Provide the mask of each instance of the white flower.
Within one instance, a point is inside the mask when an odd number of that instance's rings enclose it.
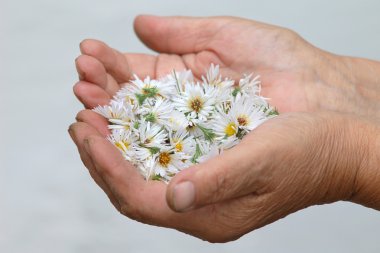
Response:
[[[189,121],[184,114],[176,110],[173,110],[170,115],[170,117],[168,121],[168,129],[172,130],[173,131],[177,131],[186,129],[190,123],[189,122]]]
[[[168,101],[161,98],[157,98],[154,103],[154,105],[150,105],[149,103],[145,104],[143,108],[140,111],[140,112],[145,120],[150,122],[159,124],[168,128],[170,126],[171,122],[170,122],[172,118],[173,108],[172,104]]]
[[[177,130],[179,131],[171,132],[169,136],[170,138],[170,143],[172,147],[174,147],[175,152],[180,152],[189,155],[193,154],[195,150],[195,142],[194,137],[190,135],[187,131],[183,130]]]
[[[178,110],[184,113],[191,119],[198,119],[204,121],[206,121],[209,116],[214,108],[215,101],[215,97],[212,96],[212,94],[206,94],[203,88],[198,84],[194,84],[186,83],[185,87],[185,91],[182,92],[180,96],[173,98],[173,106]]]
[[[136,160],[145,162],[144,161],[150,158],[153,158],[155,152],[158,152],[156,151],[160,149],[158,148],[151,148],[140,146],[136,146],[135,148],[135,152]]]
[[[99,106],[93,110],[108,119],[111,134],[108,138],[122,153],[126,159],[133,163],[147,180],[157,180],[169,182],[174,175],[193,164],[204,162],[237,145],[243,137],[264,121],[278,114],[276,110],[268,104],[268,100],[260,95],[260,84],[258,76],[252,79],[252,75],[245,75],[236,86],[233,80],[221,77],[219,66],[211,65],[205,77],[201,77],[201,83],[195,83],[191,71],[174,72],[158,80],[153,80],[148,77],[142,80],[137,77],[120,90],[108,106]]]
[[[235,97],[238,93],[242,93],[240,94],[250,97],[254,96],[258,96],[260,93],[260,76],[255,76],[252,80],[252,74],[248,75],[245,75],[242,79],[241,78],[238,85],[234,87],[233,94]]]
[[[175,87],[173,83],[161,82],[157,80],[151,80],[150,77],[145,78],[144,81],[140,80],[135,74],[135,80],[131,81],[131,85],[130,86],[126,86],[127,89],[130,89],[130,93],[134,94],[138,103],[138,104],[142,105],[145,101],[146,100],[150,100],[153,98],[160,97],[169,98],[172,96],[175,91]]]
[[[134,165],[140,170],[140,172],[144,177],[147,180],[152,179],[152,175],[154,174],[155,164],[155,157],[151,156],[149,156],[146,158],[141,160],[141,162]]]
[[[197,162],[200,163],[202,163],[221,154],[221,150],[219,146],[214,144],[209,146],[207,152],[203,151],[202,155],[198,158]],[[204,146],[203,148],[205,148]]]
[[[123,130],[130,130],[133,126],[136,121],[136,118],[134,113],[130,104],[124,104],[124,102],[122,107],[126,113],[125,114],[123,117],[119,118],[110,118],[108,122],[113,123],[107,127],[112,130],[116,129]]]
[[[247,98],[242,98],[232,103],[231,108],[229,112],[230,118],[234,120],[239,128],[247,131],[247,132],[252,130],[265,121],[267,118],[266,114],[263,111],[261,107],[256,105],[251,101]]]
[[[233,137],[237,135],[238,131],[238,127],[239,125],[236,118],[235,119],[231,113],[227,113],[223,111],[218,111],[218,114],[217,112],[213,121],[213,125],[212,129],[214,130],[217,137],[220,140],[230,137]]]
[[[92,110],[110,120],[124,120],[129,119],[131,115],[131,111],[128,111],[124,105],[125,104],[114,102],[116,101],[111,101],[110,105],[100,106],[97,107]]]
[[[111,134],[107,139],[117,147],[123,154],[127,160],[132,161],[134,160],[134,156],[135,156],[133,147],[136,145],[138,138],[133,134],[129,131],[119,130],[113,130]]]
[[[179,93],[183,91],[186,83],[192,83],[193,81],[193,75],[191,71],[189,70],[182,71],[178,72],[173,70],[173,71],[171,74],[164,77],[159,80],[163,83],[169,83],[173,86],[175,86],[177,93]]]
[[[234,84],[234,81],[230,79],[226,78],[223,81],[221,76],[220,73],[219,65],[217,65],[211,64],[210,68],[209,69],[206,73],[206,77],[202,77],[203,83],[203,85],[207,94],[211,92],[215,92],[215,97],[217,105],[219,103],[221,103],[227,101],[231,99],[231,88]],[[207,86],[213,87],[216,91],[207,90]]]
[[[183,154],[175,152],[173,148],[169,148],[165,149],[159,150],[161,151],[154,156],[156,157],[155,170],[154,168],[155,175],[158,175],[162,177],[166,177],[179,172],[180,171],[184,168],[184,161],[183,163],[184,158]]]
[[[120,89],[116,94],[113,99],[113,101],[116,101],[117,103],[124,104],[126,107],[127,105],[131,108],[134,113],[137,108],[138,108],[138,102],[136,97],[134,93],[133,92],[133,87],[130,85],[132,84],[124,84],[123,88]]]
[[[139,139],[141,144],[145,147],[152,148],[161,148],[166,145],[165,144],[167,138],[167,134],[160,125],[156,124],[152,124],[151,122],[142,121],[139,125],[138,129],[134,129],[135,133],[139,135]]]

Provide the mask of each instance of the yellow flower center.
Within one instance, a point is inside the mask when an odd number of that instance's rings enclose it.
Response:
[[[248,124],[248,120],[246,115],[240,115],[237,119],[238,122],[240,126],[246,126]]]
[[[198,113],[202,109],[203,105],[203,101],[198,97],[195,98],[189,101],[189,107],[194,111]]]
[[[128,142],[124,141],[118,141],[120,142],[116,142],[115,144],[119,149],[123,150],[128,149],[130,144]]]
[[[125,99],[126,104],[127,103],[131,103],[129,104],[133,105],[135,104],[135,100],[131,97],[127,96]]]
[[[161,154],[160,152],[159,158],[159,162],[161,166],[166,167],[167,167],[171,160],[170,154],[166,152],[162,152]]]
[[[181,142],[178,142],[175,146],[177,152],[182,152],[183,148],[183,146]]]
[[[226,126],[224,131],[227,136],[229,137],[236,134],[237,130],[235,123],[232,122],[230,123]]]
[[[148,91],[151,87],[150,88],[150,84],[144,84],[144,85],[142,89],[142,94],[147,95],[148,93]]]

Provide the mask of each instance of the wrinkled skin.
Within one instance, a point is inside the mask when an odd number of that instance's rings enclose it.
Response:
[[[169,73],[173,68],[179,71],[189,67],[198,79],[211,64],[220,64],[222,75],[238,79],[242,74],[254,72],[261,75],[263,95],[270,98],[271,104],[277,107],[281,115],[264,123],[247,136],[240,144],[220,156],[181,172],[167,185],[161,182],[152,181],[146,182],[132,165],[125,161],[118,150],[103,138],[108,134],[106,119],[89,110],[78,112],[77,122],[70,126],[69,132],[78,148],[82,160],[96,182],[106,193],[115,207],[124,215],[145,223],[173,228],[211,242],[223,242],[236,239],[248,232],[275,221],[308,206],[343,200],[353,201],[380,210],[380,191],[376,186],[380,182],[379,163],[379,131],[378,122],[380,103],[379,64],[368,60],[337,56],[315,48],[290,30],[248,20],[227,17],[209,18],[160,17],[140,16],[135,21],[135,32],[146,45],[159,53],[155,56],[142,54],[121,53],[96,40],[86,40],[81,43],[81,55],[75,60],[80,80],[74,87],[74,92],[86,108],[107,104],[122,84],[128,81],[133,73],[141,77],[149,76],[156,78]],[[358,74],[351,73],[354,67]]]

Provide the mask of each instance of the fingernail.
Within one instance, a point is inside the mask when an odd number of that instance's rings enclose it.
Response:
[[[191,209],[195,199],[195,189],[193,184],[189,181],[185,181],[178,184],[174,187],[173,198],[173,203],[175,210],[180,211],[185,211]]]

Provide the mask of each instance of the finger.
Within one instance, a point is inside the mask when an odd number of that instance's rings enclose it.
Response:
[[[77,114],[76,119],[78,122],[82,122],[86,123],[96,129],[99,133],[105,137],[109,135],[110,133],[109,129],[108,128],[108,121],[102,116],[95,112],[91,110],[82,110]]]
[[[76,60],[76,66],[79,76],[80,80],[95,84],[102,88],[111,96],[112,96],[121,88],[116,81],[108,76],[106,70],[101,62],[95,58],[91,56],[85,55],[80,55]]]
[[[194,230],[195,227],[205,223],[206,215],[200,215],[200,211],[198,215],[190,214],[182,214],[174,212],[168,207],[165,196],[166,190],[166,184],[158,181],[146,181],[132,164],[126,161],[118,150],[108,141],[98,136],[89,136],[86,145],[86,149],[92,158],[96,169],[98,173],[111,190],[118,200],[121,206],[120,211],[126,216],[144,223],[155,225],[175,228],[188,231]]]
[[[156,56],[144,54],[139,54],[127,53],[125,55],[132,72],[141,78],[146,78],[144,77],[149,76],[152,78],[159,78],[171,73],[174,70],[178,71],[182,71],[186,69],[186,66],[181,56],[174,54],[160,54]]]
[[[172,73],[173,70],[178,71],[183,71],[187,68],[186,67],[181,57],[177,55],[171,54],[172,55],[166,54],[160,54],[157,56],[156,71],[156,77],[158,78],[163,77],[171,73]]]
[[[89,136],[86,143],[86,149],[93,159],[96,170],[117,198],[120,205],[120,212],[128,217],[144,223],[173,228],[213,242],[220,242],[235,239],[247,232],[248,228],[241,225],[247,223],[247,215],[251,212],[245,212],[243,215],[237,211],[244,210],[240,205],[247,205],[247,199],[240,199],[222,202],[212,206],[208,206],[184,213],[175,212],[168,207],[165,197],[166,186],[164,183],[155,181],[145,181],[133,166],[125,160],[112,144],[98,136]],[[240,222],[238,227],[235,230],[235,222]],[[244,220],[238,218],[244,216]],[[252,207],[257,204],[251,203]],[[260,204],[259,200],[254,202]],[[229,229],[227,234],[225,229]],[[249,201],[252,202],[251,197]]]
[[[172,179],[168,187],[167,194],[167,200],[169,205],[173,210],[181,212],[190,210],[222,201],[225,201],[259,191],[263,184],[261,181],[264,174],[263,171],[266,166],[271,153],[265,145],[260,144],[260,139],[252,136],[244,140],[238,145],[231,149],[224,152],[220,155],[203,163],[191,167],[181,172]]]
[[[222,26],[229,22],[230,20],[226,18],[203,18],[181,17],[162,17],[142,15],[135,18],[134,27],[135,31],[139,38],[149,47],[156,51],[165,53],[176,54],[184,54],[197,52],[206,49],[210,46],[210,41]]]
[[[152,55],[145,54],[131,53],[126,53],[125,56],[126,58],[132,74],[136,74],[139,78],[144,78],[149,75],[152,79],[156,78],[156,69],[157,57]]]
[[[131,218],[147,222],[157,223],[163,217],[167,218],[167,211],[170,210],[167,206],[165,211],[165,184],[157,182],[147,182],[139,173],[135,167],[124,159],[120,152],[108,141],[97,136],[90,136],[87,140],[85,148],[93,159],[96,170],[118,199],[121,204],[121,212]]]
[[[88,170],[91,176],[99,187],[104,191],[114,206],[120,211],[120,206],[117,200],[103,180],[98,174],[95,169],[94,165],[91,158],[88,154],[84,147],[83,143],[85,138],[89,135],[99,135],[95,128],[90,127],[87,123],[73,123],[69,128],[69,133],[72,139],[77,146],[81,159]]]
[[[104,65],[105,68],[108,73],[113,76],[118,83],[124,83],[128,81],[131,77],[131,73],[126,59],[124,55],[118,51],[110,47],[104,43],[100,41],[91,39],[87,39],[82,41],[80,45],[80,49],[82,54],[91,56],[95,58]]]
[[[74,93],[76,96],[85,107],[86,108],[93,108],[99,105],[104,105],[108,104],[111,98],[111,96],[104,90],[100,87],[92,83],[89,83],[85,81],[81,81],[74,85],[73,89]]]

